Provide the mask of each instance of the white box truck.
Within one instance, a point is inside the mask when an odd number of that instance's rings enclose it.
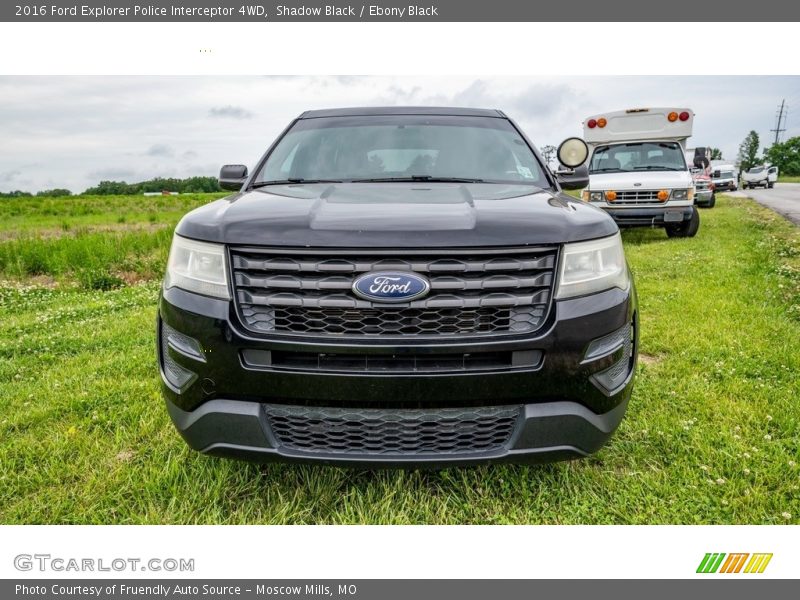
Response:
[[[694,116],[693,110],[686,108],[639,108],[603,113],[589,117],[583,123],[584,137],[590,149],[589,168],[590,184],[582,193],[582,199],[607,211],[621,227],[644,226],[665,228],[668,237],[694,237],[699,229],[699,213],[694,204],[695,189],[692,176],[684,156],[687,139],[691,136]]]

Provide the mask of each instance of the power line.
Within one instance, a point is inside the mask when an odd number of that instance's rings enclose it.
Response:
[[[779,108],[779,111],[777,115],[777,120],[775,129],[771,129],[770,131],[775,132],[775,137],[774,144],[778,144],[780,141],[780,134],[786,130],[786,118],[788,115],[788,107],[786,106],[785,99],[783,99]],[[781,129],[781,123],[783,122],[784,127]]]

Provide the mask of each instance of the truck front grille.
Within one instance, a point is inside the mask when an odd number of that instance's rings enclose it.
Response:
[[[416,455],[437,454],[460,455],[491,452],[503,449],[508,443],[519,418],[521,406],[463,408],[386,410],[380,409],[324,408],[274,405],[268,404],[264,407],[269,425],[279,444],[286,449],[311,453],[358,455]]]
[[[254,250],[231,249],[231,262],[236,303],[242,322],[249,330],[260,333],[357,337],[370,336],[464,336],[486,334],[517,334],[534,332],[544,323],[551,300],[557,254],[555,248],[510,250],[480,254],[449,254],[400,257],[397,253],[377,253],[370,257],[345,253],[306,255]],[[402,304],[382,304],[361,299],[352,292],[353,281],[360,275],[373,271],[399,271],[403,270],[423,274],[430,279],[431,289],[428,297]]]
[[[640,191],[621,191],[617,192],[617,198],[614,203],[648,203],[660,204],[664,203],[657,198],[658,190],[642,190]]]

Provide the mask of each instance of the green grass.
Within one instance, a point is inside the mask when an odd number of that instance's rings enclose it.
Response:
[[[174,225],[182,215],[194,208],[217,198],[223,197],[229,193],[203,193],[172,196],[113,196],[29,197],[9,199],[0,199],[0,240],[13,236],[14,232],[31,232],[48,235],[58,235],[75,229],[96,227],[106,227],[115,223],[140,224],[165,223]]]
[[[44,287],[16,282],[0,289],[0,523],[744,523],[800,523],[800,235],[787,222],[748,200],[720,197],[716,209],[703,211],[700,234],[695,239],[669,240],[661,230],[633,230],[624,233],[628,258],[637,279],[641,314],[641,358],[636,386],[626,419],[608,445],[595,456],[581,461],[532,467],[502,466],[425,471],[357,471],[326,467],[250,464],[202,456],[189,450],[172,427],[162,403],[154,354],[154,322],[158,283],[149,280],[104,291],[65,285]],[[49,249],[55,255],[69,256],[66,237]]]
[[[225,194],[191,194],[178,196],[133,196],[41,197],[0,200],[0,278],[21,281],[36,275],[41,281],[74,282],[86,289],[107,289],[128,282],[155,278],[162,274],[173,229],[184,213]]]
[[[778,180],[778,182],[789,183],[800,183],[800,176],[779,175]]]

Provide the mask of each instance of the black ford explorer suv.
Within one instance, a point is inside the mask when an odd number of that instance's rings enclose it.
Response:
[[[249,174],[243,165],[223,166],[219,183],[238,192],[190,212],[176,227],[158,312],[158,352],[167,411],[190,447],[209,454],[258,460],[284,460],[369,465],[465,464],[483,462],[537,462],[580,457],[598,450],[620,423],[631,394],[637,353],[637,301],[616,224],[605,212],[562,193],[562,187],[579,188],[587,184],[587,144],[575,137],[563,142],[558,159],[572,170],[560,171],[558,181],[520,129],[499,110],[394,107],[308,111],[292,122]]]

